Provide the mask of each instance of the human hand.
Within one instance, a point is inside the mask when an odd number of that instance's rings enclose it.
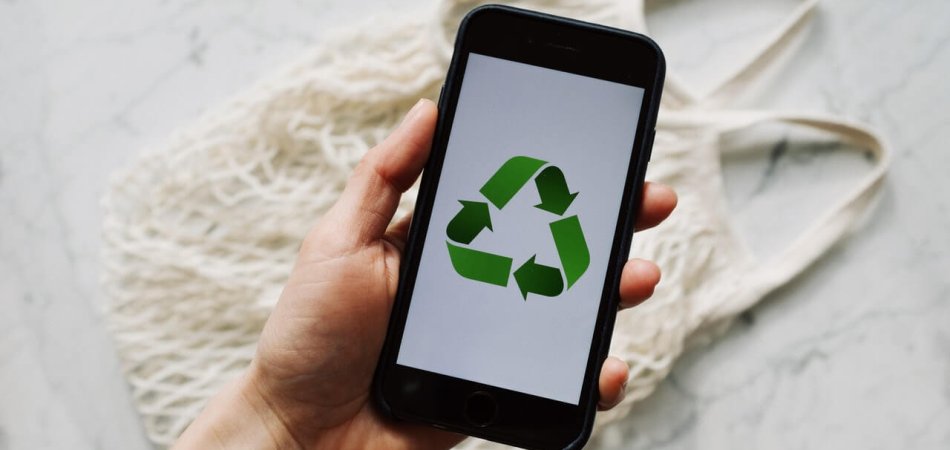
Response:
[[[464,436],[424,426],[391,420],[379,414],[370,401],[372,379],[384,339],[397,284],[402,251],[409,227],[409,216],[391,224],[400,196],[416,181],[427,159],[436,120],[436,106],[429,100],[420,100],[388,139],[369,151],[356,168],[338,201],[306,236],[291,276],[277,305],[264,328],[255,358],[246,372],[217,395],[182,436],[175,448],[386,448],[448,448],[462,440]],[[621,308],[632,307],[648,298],[661,277],[658,267],[649,261],[628,260],[620,281]],[[652,228],[668,216],[676,204],[676,194],[668,187],[647,183],[636,229]],[[622,400],[628,373],[626,363],[610,357],[604,363],[599,378],[600,409],[610,409]]]

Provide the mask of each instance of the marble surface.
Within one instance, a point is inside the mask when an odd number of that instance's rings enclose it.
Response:
[[[903,2],[840,0],[823,3],[801,47],[751,105],[824,110],[870,123],[892,143],[895,162],[876,211],[865,220],[864,227],[810,270],[750,311],[720,340],[687,353],[657,393],[639,406],[629,421],[594,442],[593,447],[651,449],[827,448],[832,449],[950,449],[950,252],[949,153],[945,147],[950,140],[950,4],[942,0]],[[359,23],[365,11],[432,10],[427,0],[363,2],[270,0],[211,1],[175,0],[122,1],[0,0],[0,449],[149,449],[100,315],[101,295],[97,285],[100,211],[97,205],[109,173],[130,161],[143,148],[161,143],[169,133],[320,39],[327,27]],[[792,219],[784,234],[762,218],[782,214],[806,221],[863,169],[859,158],[813,148],[800,151],[768,147],[725,161],[730,198],[738,225],[764,253],[778,247],[799,225]],[[667,51],[671,69],[696,86],[709,85],[771,28],[795,1],[718,0],[653,2],[648,20],[654,35]],[[796,186],[827,186],[827,190],[796,190]]]

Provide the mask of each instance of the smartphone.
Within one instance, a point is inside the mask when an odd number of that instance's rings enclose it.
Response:
[[[635,33],[494,4],[474,9],[462,22],[455,45],[455,51],[439,102],[439,116],[430,157],[425,167],[400,274],[399,284],[374,383],[375,402],[390,416],[524,448],[580,448],[591,433],[598,397],[598,376],[607,351],[619,302],[619,277],[628,254],[650,153],[665,70],[663,53],[651,39]]]

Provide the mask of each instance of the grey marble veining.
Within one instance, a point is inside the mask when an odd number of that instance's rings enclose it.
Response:
[[[594,441],[601,448],[672,449],[950,449],[950,178],[950,87],[950,3],[939,0],[904,2],[840,0],[823,3],[799,49],[746,106],[827,111],[867,122],[884,134],[894,150],[893,167],[877,209],[865,219],[864,227],[799,278],[741,317],[725,337],[687,353],[655,395],[638,406],[632,418]],[[84,2],[7,0],[0,2],[0,449],[149,449],[98,310],[101,294],[97,287],[100,213],[97,205],[109,173],[129,162],[139,150],[161,142],[173,130],[319,40],[327,26],[357,22],[367,7],[343,1],[144,1],[93,0]],[[725,160],[727,186],[737,225],[762,253],[777,250],[867,166],[859,153],[789,141],[785,147],[749,144],[749,154]],[[697,87],[709,86],[797,2],[736,0],[709,2],[678,0],[651,4],[649,26],[668,54],[671,69]],[[378,13],[409,8],[428,15],[428,2],[373,1]],[[778,231],[769,217],[790,217],[787,228]]]
[[[655,395],[642,404],[622,432],[609,433],[601,442],[609,448],[691,449],[695,448],[870,449],[950,449],[950,242],[945,231],[950,228],[947,205],[950,129],[949,90],[944,79],[950,71],[950,4],[935,2],[912,3],[841,1],[823,3],[801,47],[749,107],[822,110],[869,123],[886,138],[895,154],[891,172],[877,209],[866,218],[863,228],[800,277],[742,316],[727,335],[709,346],[687,353]],[[750,241],[765,241],[787,232],[756,226],[755,220],[772,215],[794,223],[800,214],[810,218],[861,170],[860,152],[849,157],[823,148],[800,149],[762,148],[760,159],[724,160],[731,204]],[[671,20],[652,27],[663,44],[664,33],[676,33],[675,42],[695,41],[720,31],[676,28],[676,11],[660,10],[657,17]],[[678,46],[667,45],[675,69]],[[696,72],[707,70],[715,77],[715,63],[696,68]],[[819,196],[808,192],[807,182],[820,186]],[[674,2],[676,7],[703,8],[683,2]]]

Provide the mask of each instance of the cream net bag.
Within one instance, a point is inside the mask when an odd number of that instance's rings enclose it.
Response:
[[[449,60],[456,27],[462,15],[478,3],[444,1],[434,18],[403,17],[371,22],[359,31],[333,36],[291,66],[174,135],[166,146],[147,152],[130,167],[116,175],[104,200],[104,284],[107,295],[107,316],[137,405],[150,439],[161,446],[170,445],[216,391],[251,361],[259,333],[290,271],[303,235],[338,196],[350,171],[365,151],[386,135],[407,108],[420,97],[436,97]],[[633,404],[651,393],[687,345],[725,330],[730,319],[803,270],[845,234],[870,205],[887,169],[888,155],[879,138],[855,124],[820,116],[771,112],[723,110],[728,100],[751,89],[766,67],[774,65],[793,47],[816,1],[803,1],[764,44],[709,95],[695,95],[674,76],[669,76],[648,178],[674,186],[681,197],[678,209],[661,227],[635,237],[632,255],[652,259],[661,266],[664,278],[651,301],[618,316],[611,353],[626,359],[632,369],[626,400],[611,412],[598,416],[598,428],[625,417]],[[747,248],[730,223],[722,185],[720,136],[764,122],[782,122],[822,130],[873,152],[874,166],[859,183],[782,251],[762,261]],[[638,1],[516,1],[519,6],[645,32],[642,4]],[[416,191],[410,191],[400,207],[404,212],[413,206]],[[463,447],[493,446],[482,441],[468,440]]]

